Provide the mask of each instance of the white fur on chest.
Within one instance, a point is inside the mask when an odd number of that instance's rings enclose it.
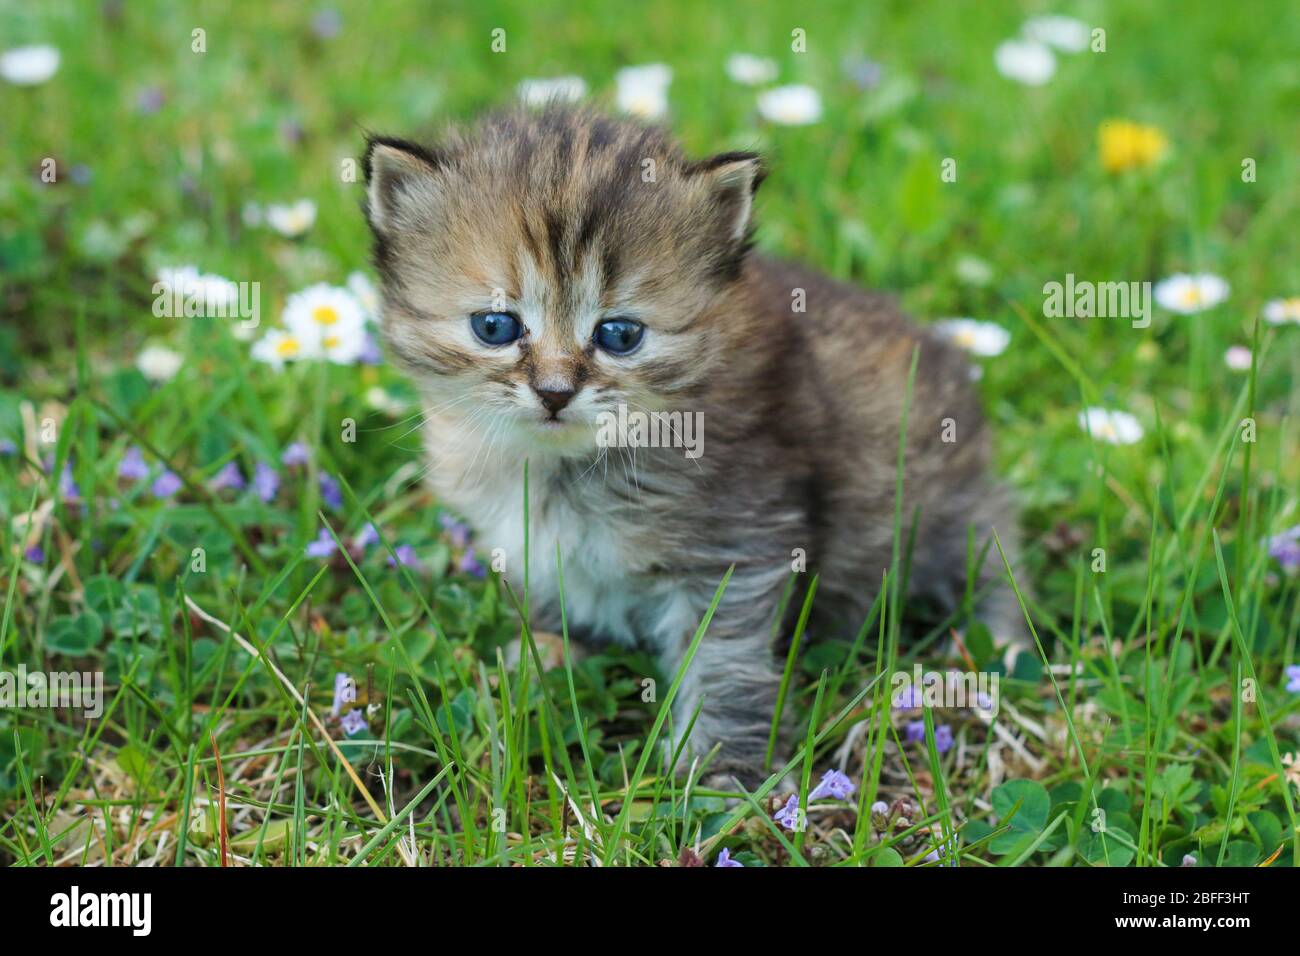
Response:
[[[645,564],[630,551],[626,526],[615,516],[575,507],[562,497],[542,504],[534,498],[530,510],[530,529],[527,547],[529,602],[534,609],[552,609],[555,627],[559,622],[560,582],[556,559],[557,547],[562,561],[564,610],[571,630],[589,632],[594,636],[630,645],[653,635],[636,634],[635,612],[655,596],[639,591],[634,580]],[[522,601],[524,583],[525,551],[522,488],[502,495],[476,495],[452,504],[469,517],[480,552],[504,560],[504,574]]]

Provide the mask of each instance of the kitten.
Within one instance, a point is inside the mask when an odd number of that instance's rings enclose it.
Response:
[[[559,629],[556,548],[562,554],[567,621],[577,635],[651,648],[671,679],[728,566],[735,571],[680,689],[672,715],[678,735],[701,706],[685,752],[699,756],[720,745],[711,769],[753,777],[763,761],[779,683],[770,640],[782,593],[800,556],[821,576],[815,606],[831,633],[851,636],[866,614],[890,560],[899,431],[913,349],[920,351],[906,438],[904,540],[919,508],[910,581],[951,609],[965,587],[968,524],[982,546],[995,526],[1010,557],[1015,555],[1014,514],[987,476],[988,438],[965,358],[952,347],[909,325],[889,299],[751,252],[752,196],[765,174],[758,155],[736,152],[690,161],[664,131],[552,104],[541,112],[507,111],[429,148],[392,138],[372,137],[366,151],[367,211],[383,293],[383,326],[389,350],[412,375],[422,394],[431,486],[440,500],[471,519],[484,549],[504,548],[507,577],[519,591],[523,575],[522,469],[527,459],[530,477],[530,608],[536,628]],[[1014,636],[1019,615],[995,551],[984,563],[982,614],[996,635]],[[609,447],[609,431],[644,446],[646,436],[627,423],[652,412],[680,412],[669,431],[683,447]],[[704,441],[685,442],[686,415]]]

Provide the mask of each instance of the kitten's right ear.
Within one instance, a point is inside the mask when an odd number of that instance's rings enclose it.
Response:
[[[385,236],[428,213],[436,206],[440,198],[439,173],[447,161],[444,155],[414,143],[390,137],[369,137],[363,163],[363,169],[367,186],[366,216],[372,229],[377,235]]]

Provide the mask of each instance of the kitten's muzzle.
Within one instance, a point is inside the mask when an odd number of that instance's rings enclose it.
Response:
[[[543,405],[547,410],[552,418],[556,418],[558,414],[570,401],[576,393],[576,389],[571,388],[561,389],[535,389],[534,390]]]

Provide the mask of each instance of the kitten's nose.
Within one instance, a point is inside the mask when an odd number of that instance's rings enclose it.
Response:
[[[556,390],[550,389],[534,389],[542,403],[552,416],[556,416],[570,401],[575,394],[575,390],[570,388]]]

